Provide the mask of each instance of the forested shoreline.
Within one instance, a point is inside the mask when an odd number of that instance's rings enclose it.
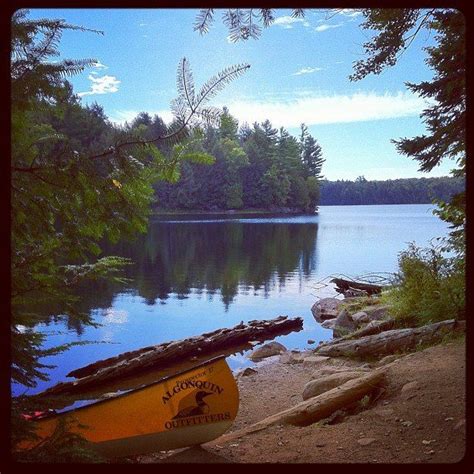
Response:
[[[428,204],[436,200],[449,201],[451,197],[465,190],[465,180],[461,177],[446,177],[414,178],[387,180],[367,180],[363,177],[359,177],[355,181],[345,180],[329,181],[324,179],[320,183],[320,205],[360,205],[383,204]]]
[[[323,160],[321,146],[309,133],[307,127],[302,123],[299,138],[290,135],[285,128],[275,129],[269,120],[249,126],[245,123],[240,125],[224,106],[218,127],[208,126],[200,132],[200,146],[202,151],[212,157],[212,162],[201,163],[185,162],[181,163],[179,180],[172,182],[159,181],[155,186],[155,209],[166,210],[211,211],[215,212],[257,209],[261,211],[306,212],[310,213],[315,211],[319,203],[319,185]],[[131,124],[132,129],[139,127],[152,127],[158,117],[151,118],[147,113],[141,113]]]
[[[420,178],[412,178],[389,180],[367,180],[361,177],[354,181],[348,180],[342,180],[330,181],[325,179],[319,180],[319,205],[323,206],[340,205],[374,205],[397,204],[430,204],[437,200],[448,201],[452,196],[465,191],[465,179],[460,177],[451,177]],[[225,213],[262,214],[274,212],[287,213],[293,213],[304,212],[300,209],[273,206],[269,209],[262,207],[250,207],[235,209],[208,208],[170,207],[162,207],[158,199],[155,209],[155,215],[200,213],[201,214]],[[179,185],[174,184],[175,188],[179,189]]]

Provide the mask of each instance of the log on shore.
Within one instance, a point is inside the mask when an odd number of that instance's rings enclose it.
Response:
[[[341,278],[334,278],[330,280],[330,281],[336,284],[338,292],[342,293],[348,290],[354,289],[364,291],[369,295],[377,294],[381,293],[381,292],[384,287],[380,285],[359,282],[345,279]]]
[[[366,395],[370,393],[384,382],[385,378],[385,370],[381,369],[348,381],[341,385],[319,395],[300,403],[295,406],[266,418],[250,426],[223,436],[214,441],[219,444],[230,441],[264,429],[275,424],[290,424],[300,426],[306,426],[328,417],[337,410],[341,409],[359,400]]]
[[[448,331],[459,330],[465,330],[465,322],[452,319],[431,324],[420,327],[388,330],[378,334],[365,336],[357,339],[352,339],[339,341],[319,347],[314,351],[320,355],[334,357],[355,357],[380,356],[394,353],[403,350],[412,349],[419,343],[431,343],[441,339]]]
[[[79,377],[76,381],[60,383],[44,391],[41,395],[63,394],[76,392],[121,378],[137,374],[146,370],[164,368],[194,357],[201,357],[211,353],[215,355],[216,351],[227,351],[250,341],[263,341],[289,332],[302,330],[304,320],[300,317],[292,318],[283,315],[271,320],[256,320],[250,321],[246,324],[242,323],[232,328],[225,328],[186,339],[147,347],[134,351],[127,352],[111,358],[105,359],[70,372],[68,376]]]
[[[333,345],[343,341],[360,338],[364,336],[372,335],[380,333],[389,330],[393,328],[395,324],[395,320],[392,318],[387,318],[389,319],[379,321],[375,320],[370,322],[364,327],[351,333],[338,338],[335,338],[331,340],[322,342],[319,344],[318,349],[324,346]]]

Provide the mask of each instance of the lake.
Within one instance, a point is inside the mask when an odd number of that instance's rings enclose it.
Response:
[[[308,338],[318,342],[332,337],[332,331],[322,328],[313,318],[310,308],[319,297],[336,295],[332,285],[323,286],[330,276],[341,275],[355,277],[373,273],[396,272],[398,253],[412,242],[424,247],[431,239],[448,234],[448,226],[432,214],[433,205],[373,205],[369,206],[320,206],[319,215],[252,217],[248,215],[204,216],[169,216],[151,219],[148,234],[139,237],[135,242],[124,242],[106,249],[106,253],[132,258],[134,264],[126,268],[126,274],[133,282],[120,286],[105,283],[84,288],[79,309],[91,314],[100,328],[72,326],[61,317],[39,327],[48,335],[48,346],[74,341],[102,341],[96,344],[74,347],[55,358],[45,358],[43,362],[57,364],[49,372],[51,379],[28,391],[30,395],[65,379],[68,372],[91,362],[145,346],[188,337],[254,319],[272,319],[279,315],[300,316],[304,318],[304,330],[275,338],[289,349],[309,349]],[[227,359],[232,369],[252,365],[243,354],[235,354]],[[24,391],[15,385],[15,395]]]

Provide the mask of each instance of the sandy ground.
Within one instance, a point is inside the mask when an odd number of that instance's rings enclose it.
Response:
[[[276,425],[265,430],[223,443],[217,439],[203,446],[137,457],[132,461],[140,463],[455,463],[463,459],[465,452],[465,347],[464,338],[406,355],[387,365],[387,382],[383,391],[375,401],[359,407],[358,412],[321,421],[306,427]],[[235,431],[292,406],[301,401],[303,388],[316,368],[310,364],[294,364],[282,363],[277,356],[262,364],[256,364],[257,374],[238,377],[240,396],[240,409],[231,431]],[[356,367],[364,364],[349,360],[331,359],[326,365]]]

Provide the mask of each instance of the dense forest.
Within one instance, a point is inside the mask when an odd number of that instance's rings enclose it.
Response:
[[[320,181],[320,205],[347,205],[370,204],[415,204],[430,203],[436,200],[449,201],[451,197],[465,190],[465,178],[457,177],[415,178],[375,181],[370,181],[361,176],[354,181],[344,180],[331,181],[325,180]]]
[[[309,133],[305,125],[301,125],[301,134],[299,138],[292,137],[284,128],[275,129],[268,120],[250,126],[244,123],[241,127],[225,106],[218,127],[209,126],[202,130],[201,146],[203,151],[213,157],[213,164],[189,162],[181,164],[179,181],[172,183],[160,181],[155,187],[156,195],[156,207],[160,209],[201,210],[217,211],[243,209],[287,210],[305,212],[314,212],[319,202],[319,182],[323,162],[321,146]],[[128,126],[133,130],[142,127],[155,133],[161,121],[159,117],[151,118],[147,113],[142,113]]]

